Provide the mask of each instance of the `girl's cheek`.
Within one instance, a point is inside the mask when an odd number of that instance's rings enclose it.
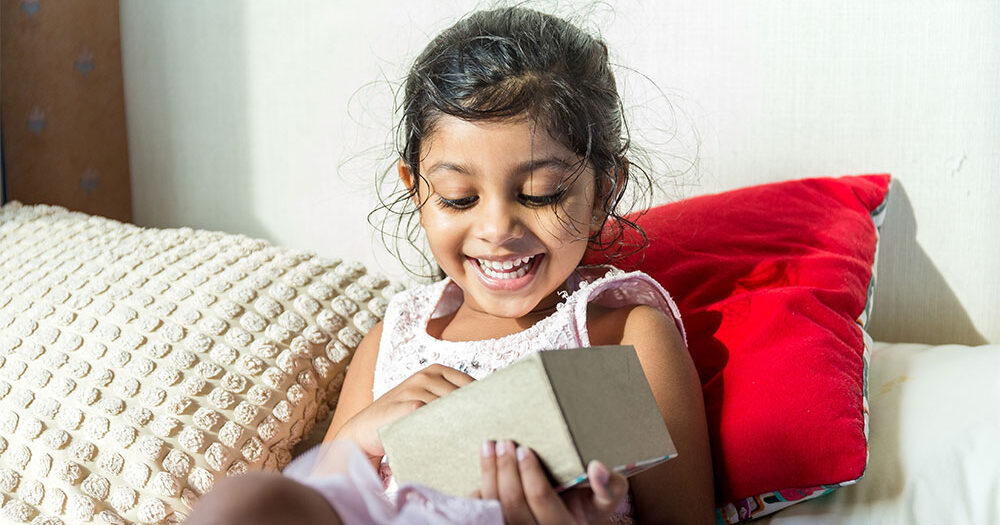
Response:
[[[580,198],[569,204],[565,207],[565,212],[561,214],[564,222],[564,227],[569,229],[570,232],[577,233],[584,235],[589,231],[593,218],[594,212],[592,200]]]
[[[421,225],[426,235],[430,238],[443,240],[452,238],[468,232],[467,216],[460,213],[454,214],[438,210],[422,215]]]

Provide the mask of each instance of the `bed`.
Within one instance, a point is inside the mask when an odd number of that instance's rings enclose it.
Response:
[[[385,141],[391,95],[375,89],[386,76],[402,76],[402,62],[434,32],[475,4],[405,3],[214,3],[194,9],[188,4],[123,2],[119,12],[134,226],[51,206],[7,202],[0,210],[0,521],[15,523],[181,522],[192,504],[221,477],[255,468],[278,469],[320,436],[354,346],[406,281],[396,262],[381,252],[364,218],[373,205],[369,179],[376,164],[365,149]],[[761,1],[735,6],[668,2],[587,12],[622,60],[657,84],[623,70],[628,109],[641,109],[635,130],[666,131],[636,141],[664,149],[665,169],[679,184],[657,203],[822,175],[888,170],[894,175],[878,236],[867,236],[851,287],[852,312],[841,312],[838,331],[852,336],[848,428],[852,437],[847,473],[790,485],[729,486],[731,501],[720,501],[720,521],[806,524],[851,523],[1000,523],[1000,428],[993,414],[1000,399],[995,373],[1000,367],[1000,251],[1000,208],[994,206],[998,149],[994,4],[966,3],[949,6],[806,2],[793,8]],[[825,456],[776,454],[798,429],[751,424],[768,430],[768,454],[744,454],[743,473],[764,465],[771,476],[811,463],[821,474]],[[850,220],[873,231],[874,202]],[[83,183],[81,166],[58,176],[75,190]],[[757,416],[767,417],[774,397],[747,403]],[[712,308],[686,321],[712,327]],[[833,449],[849,440],[832,435],[818,442]],[[821,390],[811,406],[836,404]],[[767,210],[786,211],[789,201],[772,200]],[[49,111],[50,130],[60,129],[56,111]],[[693,277],[667,289],[679,295]],[[714,397],[718,415],[732,404]]]
[[[145,228],[45,205],[27,206],[14,202],[0,208],[0,431],[0,488],[4,495],[3,516],[11,522],[56,523],[109,522],[165,523],[182,521],[189,509],[221,477],[259,468],[276,470],[321,437],[354,346],[383,313],[388,300],[403,285],[368,271],[364,264],[275,246],[246,236],[201,230]],[[994,372],[1000,368],[1000,346],[874,342],[864,336],[865,374],[853,376],[865,389],[864,410],[853,415],[852,426],[864,415],[862,478],[831,479],[806,492],[771,489],[719,508],[720,524],[756,519],[771,523],[999,523],[1000,456],[995,451],[1000,425],[990,414],[1000,395]],[[764,189],[836,184],[888,183],[884,175],[781,183]],[[774,455],[756,462],[776,470],[795,470],[795,456]],[[775,425],[766,438],[781,447],[800,441],[786,427]],[[689,342],[698,328],[694,315],[689,326]],[[733,390],[740,378],[730,375],[727,384]],[[686,219],[695,208],[682,202]],[[839,404],[834,395],[824,404]]]

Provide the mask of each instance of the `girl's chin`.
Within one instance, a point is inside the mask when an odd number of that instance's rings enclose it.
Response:
[[[524,317],[530,314],[544,297],[536,297],[535,294],[526,294],[522,296],[516,296],[498,297],[489,293],[483,294],[481,291],[478,295],[473,291],[473,301],[477,304],[475,308],[492,316],[500,318],[516,319]]]

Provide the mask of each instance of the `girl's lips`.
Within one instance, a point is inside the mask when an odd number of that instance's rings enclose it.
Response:
[[[515,278],[496,278],[486,274],[476,258],[467,257],[467,263],[473,267],[476,274],[484,285],[490,289],[500,291],[513,291],[525,287],[534,277],[538,267],[545,254],[539,254],[534,256],[527,266],[527,270],[523,276]]]

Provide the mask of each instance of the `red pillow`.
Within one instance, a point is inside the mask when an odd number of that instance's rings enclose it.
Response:
[[[613,263],[621,268],[643,270],[662,284],[677,302],[687,334],[689,349],[702,381],[713,454],[719,518],[728,523],[755,518],[860,479],[867,463],[867,362],[870,339],[863,331],[873,287],[877,234],[890,180],[888,174],[799,180],[757,186],[660,205],[634,218],[651,240],[645,252]],[[603,254],[589,254],[589,263],[603,262]]]

